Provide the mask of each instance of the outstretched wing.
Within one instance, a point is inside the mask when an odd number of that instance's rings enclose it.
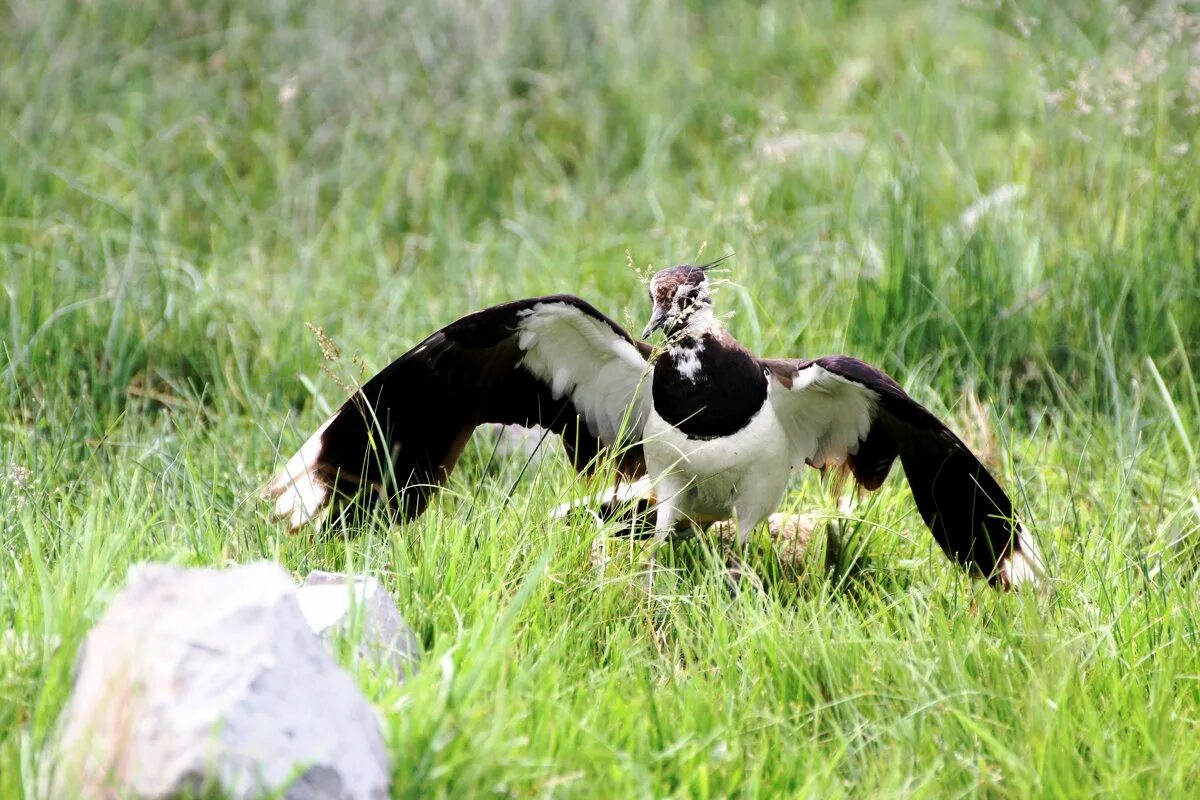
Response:
[[[561,435],[567,452],[578,469],[586,469],[602,449],[620,445],[619,468],[632,477],[644,471],[639,440],[649,404],[649,385],[642,389],[650,348],[632,339],[619,325],[579,298],[563,295],[513,301],[470,314],[437,331],[373,377],[321,426],[265,488],[262,498],[274,502],[275,517],[288,520],[290,528],[323,521],[332,502],[364,496],[368,491],[392,504],[406,519],[420,515],[434,491],[445,482],[476,425],[489,422],[541,426]]]
[[[1011,501],[993,477],[967,447],[941,420],[912,398],[887,374],[863,362],[842,355],[810,360],[764,360],[763,365],[773,382],[771,402],[787,431],[793,466],[846,467],[867,490],[879,488],[898,455],[919,510],[944,553],[961,565],[974,568],[991,581],[1009,588],[1023,582],[1035,582],[1043,568],[1033,539],[1015,519]]]

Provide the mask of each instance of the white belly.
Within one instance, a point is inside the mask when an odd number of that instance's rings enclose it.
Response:
[[[659,501],[671,498],[682,513],[699,523],[738,515],[740,525],[755,525],[777,508],[786,488],[791,468],[786,433],[768,400],[761,410],[740,430],[730,436],[709,440],[692,439],[668,423],[651,408],[644,430],[644,456]]]

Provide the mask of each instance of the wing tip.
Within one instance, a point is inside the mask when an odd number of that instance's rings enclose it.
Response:
[[[274,503],[271,515],[273,521],[286,521],[287,530],[295,531],[310,523],[316,530],[320,528],[327,513],[330,491],[317,476],[296,476],[296,479],[269,495],[265,490],[261,495],[264,500]]]
[[[1017,532],[1012,545],[996,564],[995,576],[997,583],[1005,589],[1018,590],[1026,586],[1036,588],[1042,585],[1047,574],[1044,561],[1035,540],[1023,524],[1017,524]]]
[[[333,420],[331,418],[320,426],[259,493],[260,500],[274,504],[271,514],[272,521],[286,520],[288,531],[294,531],[309,523],[319,529],[328,510],[331,493],[331,487],[322,475],[323,434]]]
[[[552,519],[567,519],[577,512],[586,511],[594,514],[603,520],[615,517],[620,511],[640,502],[654,503],[653,486],[649,478],[643,477],[633,482],[622,481],[612,488],[597,493],[585,499],[566,502],[553,509],[550,515]]]

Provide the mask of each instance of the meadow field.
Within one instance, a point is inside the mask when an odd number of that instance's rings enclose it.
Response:
[[[211,567],[271,558],[299,577],[314,569],[367,571],[383,580],[426,647],[420,674],[402,685],[361,663],[352,673],[383,719],[399,797],[1194,797],[1200,773],[1200,10],[1195,3],[1041,2],[784,2],[468,0],[231,2],[8,0],[0,23],[0,797],[35,797],[42,747],[66,699],[80,642],[139,560]],[[496,458],[486,442],[474,444],[431,512],[402,527],[368,519],[354,537],[286,535],[256,496],[264,481],[358,381],[452,318],[496,301],[573,291],[638,331],[648,310],[636,270],[691,261],[733,251],[717,301],[737,337],[761,355],[853,354],[882,367],[960,432],[997,474],[1039,540],[1052,576],[1044,593],[999,594],[955,569],[935,547],[899,474],[851,506],[814,472],[795,477],[787,508],[827,518],[801,564],[781,566],[765,534],[753,540],[752,562],[768,587],[730,598],[711,542],[668,547],[652,598],[644,591],[644,558],[626,544],[604,540],[610,563],[593,562],[596,527],[551,520],[550,508],[589,490],[562,462]],[[328,360],[309,324],[322,329],[341,351]]]

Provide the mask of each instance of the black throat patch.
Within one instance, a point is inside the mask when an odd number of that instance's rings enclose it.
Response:
[[[742,429],[761,408],[767,397],[767,380],[757,361],[737,343],[719,336],[705,334],[697,340],[683,341],[657,360],[654,370],[652,388],[654,408],[663,419],[692,439],[711,439],[730,435]]]

